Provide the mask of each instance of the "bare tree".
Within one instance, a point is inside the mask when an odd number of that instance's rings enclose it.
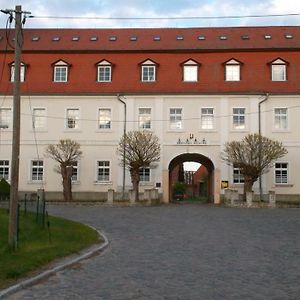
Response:
[[[133,190],[135,191],[135,200],[137,201],[139,198],[139,193],[140,169],[144,167],[153,167],[152,163],[160,161],[160,146],[158,138],[155,134],[149,131],[130,131],[122,137],[120,141],[117,149],[117,153],[122,157],[121,165],[129,169],[133,186]]]
[[[73,166],[82,155],[82,151],[80,149],[80,144],[75,141],[68,139],[60,140],[58,144],[52,144],[47,147],[45,151],[47,156],[51,158],[59,163],[59,167],[56,171],[61,174],[62,178],[64,201],[72,201],[72,186],[71,177],[72,179]]]
[[[249,134],[241,141],[234,141],[225,143],[225,148],[221,155],[221,159],[230,165],[233,165],[239,168],[241,173],[244,177],[244,197],[247,191],[251,191],[254,183],[260,176],[268,171],[272,166],[274,161],[282,157],[287,154],[287,150],[283,147],[282,143],[257,134]]]

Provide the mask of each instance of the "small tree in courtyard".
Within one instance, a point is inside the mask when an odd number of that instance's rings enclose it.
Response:
[[[121,161],[121,165],[129,169],[133,186],[134,193],[136,202],[139,198],[139,193],[140,169],[146,167],[151,167],[151,164],[160,160],[160,145],[158,139],[156,135],[149,131],[130,131],[123,136],[120,141],[117,149],[117,153],[122,157]]]
[[[228,164],[233,165],[239,168],[241,173],[244,177],[244,197],[247,191],[251,192],[254,183],[260,176],[268,171],[272,166],[274,161],[282,157],[287,154],[287,150],[283,147],[282,143],[257,134],[249,134],[241,141],[234,141],[225,143],[225,148],[221,155],[222,160]]]
[[[72,201],[72,186],[71,177],[72,179],[73,166],[82,155],[82,151],[80,149],[80,144],[75,141],[68,139],[60,140],[58,144],[53,144],[49,145],[46,149],[46,155],[50,157],[59,163],[59,167],[56,171],[61,174],[62,178],[64,201]]]

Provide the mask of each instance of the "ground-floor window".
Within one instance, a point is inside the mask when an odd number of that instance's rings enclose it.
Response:
[[[141,168],[139,174],[141,183],[142,182],[150,182],[150,168],[148,167],[143,167],[145,168]]]
[[[75,162],[73,162],[72,167],[72,176],[71,178],[72,182],[77,182],[79,180],[79,176],[77,175],[79,175],[78,171],[79,171],[78,169],[79,165],[77,161]]]
[[[110,161],[98,161],[97,164],[97,181],[100,182],[106,182],[110,180]]]
[[[42,160],[32,160],[31,163],[31,180],[34,181],[43,181],[44,175],[44,164]]]
[[[0,160],[0,179],[4,178],[6,180],[10,179],[9,178],[9,160]]]
[[[281,163],[275,163],[275,183],[278,184],[284,184],[288,183],[288,163],[284,163],[280,162]]]
[[[241,172],[240,168],[238,166],[234,165],[233,168],[233,183],[239,184],[244,183],[244,177],[242,173]]]

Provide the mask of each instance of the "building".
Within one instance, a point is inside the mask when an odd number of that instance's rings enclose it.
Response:
[[[205,166],[209,174],[210,200],[218,204],[223,193],[221,181],[228,181],[230,186],[241,189],[244,182],[238,169],[230,167],[220,161],[220,153],[225,142],[241,139],[248,133],[259,132],[258,108],[261,107],[261,131],[263,135],[283,142],[288,151],[287,155],[275,164],[274,168],[262,178],[263,194],[275,189],[277,195],[289,199],[300,197],[300,183],[298,179],[300,145],[299,116],[300,108],[300,26],[274,27],[121,29],[23,29],[24,39],[21,72],[22,81],[20,183],[20,191],[27,192],[43,187],[53,200],[61,196],[61,178],[53,171],[55,163],[44,155],[44,148],[51,143],[57,143],[59,139],[71,138],[81,144],[83,156],[75,167],[73,179],[73,190],[77,199],[104,199],[108,189],[122,192],[123,174],[115,149],[126,125],[126,131],[140,129],[153,130],[160,139],[162,151],[161,160],[155,169],[144,168],[141,172],[142,188],[157,188],[164,202],[170,201],[169,175],[173,168],[186,161],[195,161]],[[13,50],[10,46],[14,32],[8,33],[2,28],[0,35],[1,76],[0,81],[0,123],[9,127],[0,131],[0,176],[9,178],[11,154],[12,120],[12,94],[14,66]],[[126,173],[125,184],[127,189],[131,188],[130,175]],[[258,193],[258,185],[253,187]]]

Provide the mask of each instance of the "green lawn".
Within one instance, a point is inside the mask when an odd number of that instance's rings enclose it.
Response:
[[[12,284],[17,280],[39,269],[55,259],[77,252],[94,243],[99,242],[97,232],[85,225],[75,222],[55,217],[49,217],[50,224],[51,242],[49,239],[49,234],[46,225],[45,229],[36,223],[35,215],[30,213],[25,216],[21,211],[20,224],[20,236],[17,251],[13,252],[9,250],[7,242],[8,238],[8,215],[6,210],[0,209],[0,288],[6,287]]]

